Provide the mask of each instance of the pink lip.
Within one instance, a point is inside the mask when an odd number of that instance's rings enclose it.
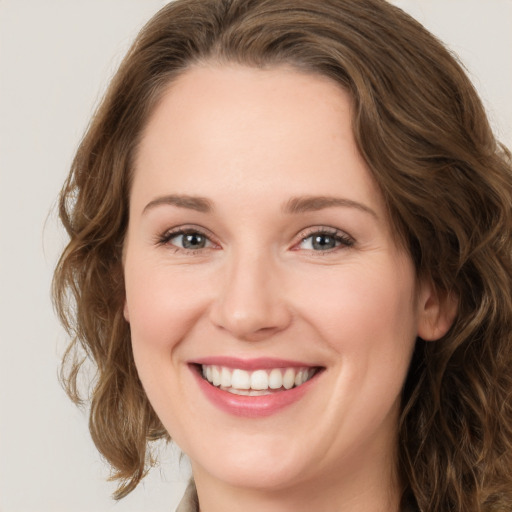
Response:
[[[266,417],[276,413],[298,401],[314,386],[321,371],[304,384],[289,390],[275,391],[268,395],[256,396],[236,395],[223,390],[212,385],[201,376],[196,366],[191,364],[190,368],[200,389],[211,403],[223,411],[236,416],[252,418]],[[193,363],[198,364],[217,365],[243,369],[257,369],[300,366],[307,367],[308,365],[286,362],[282,365],[275,365],[276,360],[272,360],[273,365],[265,365],[268,359],[245,361],[246,365],[239,365],[240,361],[229,358],[233,364],[226,364],[226,358],[208,358],[209,362]],[[217,362],[222,359],[222,364]]]

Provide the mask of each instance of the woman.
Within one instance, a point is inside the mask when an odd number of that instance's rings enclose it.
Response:
[[[510,153],[496,142],[474,89],[456,61],[423,27],[399,10],[380,0],[179,0],[166,6],[142,30],[116,75],[78,151],[62,193],[60,215],[71,238],[55,272],[54,295],[61,318],[73,336],[68,357],[80,346],[95,363],[99,373],[91,398],[90,434],[121,482],[115,498],[122,498],[138,484],[152,462],[148,441],[171,437],[191,459],[194,480],[178,510],[467,511],[511,510],[512,504],[512,354],[511,177]],[[68,359],[65,375],[69,395],[78,401],[76,381],[81,359]]]

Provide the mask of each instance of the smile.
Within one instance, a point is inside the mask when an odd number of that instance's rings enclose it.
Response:
[[[201,365],[201,372],[204,379],[214,386],[233,394],[251,396],[260,396],[291,389],[300,386],[312,378],[316,372],[315,368],[304,367],[300,368],[293,367],[285,368],[259,369],[252,371],[236,368],[230,368],[225,366],[209,365]]]
[[[298,402],[305,396],[309,394],[325,370],[324,366],[315,366],[295,361],[270,358],[242,359],[230,357],[206,357],[188,363],[190,369],[199,389],[208,402],[225,413],[236,416],[250,418],[261,418],[276,414]]]

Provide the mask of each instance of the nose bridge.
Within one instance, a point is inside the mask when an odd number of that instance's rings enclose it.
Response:
[[[218,326],[228,331],[237,338],[252,340],[261,339],[285,328],[291,318],[286,301],[279,284],[281,279],[279,266],[270,252],[248,246],[244,249],[240,248],[233,251],[228,258],[223,272],[221,285],[212,310],[212,320]]]

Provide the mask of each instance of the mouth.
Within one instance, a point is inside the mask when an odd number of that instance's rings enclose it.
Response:
[[[253,370],[248,370],[213,364],[195,364],[196,370],[204,380],[213,386],[221,390],[232,394],[246,396],[263,396],[290,390],[301,386],[313,378],[321,369],[320,367],[299,367],[291,366],[287,367],[261,368]]]
[[[298,402],[311,393],[326,368],[322,366],[315,366],[302,362],[272,358],[261,358],[245,359],[221,356],[212,356],[189,361],[188,365],[203,396],[214,406],[224,412],[234,416],[250,418],[263,418],[279,413]]]

